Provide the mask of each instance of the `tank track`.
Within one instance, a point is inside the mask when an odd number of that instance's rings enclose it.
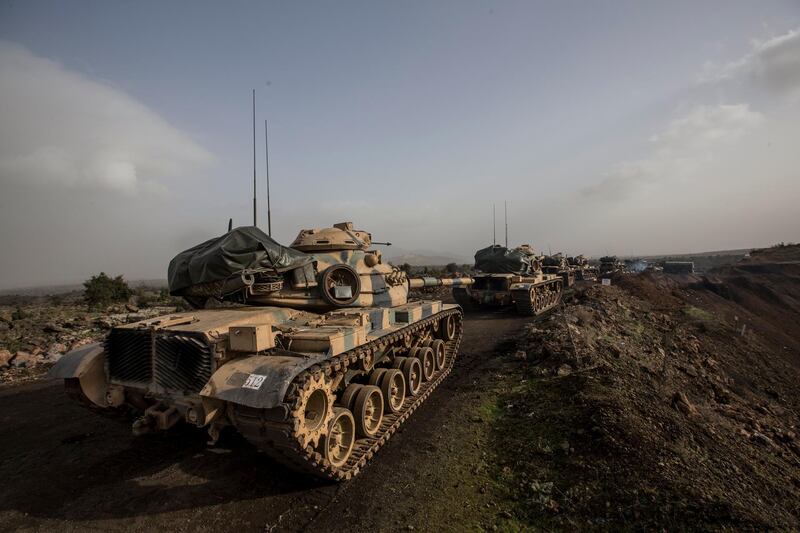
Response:
[[[563,279],[554,279],[534,286],[534,297],[531,298],[530,290],[518,290],[512,291],[513,297],[518,313],[528,316],[538,316],[556,307],[560,302],[563,289]],[[540,297],[535,294],[539,292],[539,289],[548,287],[556,284],[559,287],[554,291],[546,291],[552,294],[544,294]]]
[[[318,477],[335,481],[346,481],[357,475],[374,455],[450,373],[456,358],[463,331],[461,310],[456,308],[439,313],[334,357],[305,371],[296,377],[289,389],[283,404],[275,409],[258,409],[229,403],[228,416],[233,424],[244,437],[275,460],[289,467]],[[426,332],[444,328],[440,321],[450,316],[455,317],[455,334],[451,340],[445,341],[446,359],[445,367],[437,371],[431,380],[423,382],[418,393],[412,397],[407,395],[400,410],[395,413],[384,413],[380,428],[374,436],[357,439],[353,450],[346,463],[340,467],[335,467],[312,445],[304,446],[296,431],[299,421],[291,415],[300,402],[299,392],[309,383],[315,381],[322,374],[337,382],[344,376],[349,367],[357,367],[362,361],[371,359],[377,351],[392,347],[399,347],[407,351]],[[374,367],[371,372],[384,367]]]

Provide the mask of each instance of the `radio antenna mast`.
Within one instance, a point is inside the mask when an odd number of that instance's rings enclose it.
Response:
[[[495,204],[493,204],[493,248],[496,244],[496,215]]]
[[[508,248],[508,229],[507,208],[507,201],[504,201],[505,222],[505,247]]]
[[[256,109],[255,88],[252,91],[252,112],[253,134],[253,227],[257,226],[256,194],[256,127],[255,123]]]
[[[265,130],[265,153],[266,175],[267,206],[268,224],[268,234],[271,238],[271,215],[270,192],[269,162],[268,149],[268,132],[267,121],[266,118],[264,122]]]

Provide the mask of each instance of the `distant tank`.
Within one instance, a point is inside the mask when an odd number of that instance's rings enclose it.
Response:
[[[621,272],[625,269],[624,263],[618,260],[616,256],[605,256],[600,258],[599,275],[612,274],[610,273]]]
[[[555,253],[557,254],[542,257],[542,269],[544,273],[557,275],[562,277],[564,285],[567,287],[571,287],[575,281],[575,272],[570,266],[566,258],[560,253]]]
[[[561,276],[553,274],[546,274],[542,271],[540,261],[532,248],[526,244],[512,250],[497,244],[477,251],[475,255],[475,269],[479,272],[473,275],[473,284],[469,286],[460,286],[453,289],[454,298],[464,309],[475,310],[485,307],[496,307],[515,306],[519,313],[530,316],[539,315],[557,306],[560,301],[563,285]]]
[[[575,274],[576,279],[582,281],[592,281],[597,279],[597,267],[591,265],[586,257],[582,255],[568,257],[567,260],[568,264]]]
[[[183,296],[198,308],[210,298],[224,303],[222,307],[181,312],[113,328],[104,341],[66,354],[51,370],[50,376],[64,379],[68,393],[88,408],[106,415],[134,414],[133,431],[137,434],[167,429],[181,421],[207,429],[214,443],[223,427],[232,426],[270,456],[293,468],[327,479],[344,480],[354,477],[451,371],[462,335],[462,310],[435,300],[407,301],[412,287],[468,285],[470,278],[411,277],[383,262],[378,251],[370,250],[371,234],[354,229],[351,223],[340,223],[331,228],[301,231],[291,248],[281,246],[255,227],[238,228],[177,255],[169,265],[170,293]]]

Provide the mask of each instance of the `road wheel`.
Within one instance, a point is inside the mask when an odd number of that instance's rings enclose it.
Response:
[[[355,399],[353,413],[355,420],[357,435],[363,437],[372,437],[378,432],[382,419],[384,408],[384,404],[382,392],[378,387],[370,386],[365,386],[360,389]]]
[[[420,362],[424,381],[429,381],[433,376],[436,370],[434,354],[431,348],[427,347],[421,347],[416,349],[414,355]]]
[[[455,315],[449,315],[441,320],[439,335],[445,341],[450,341],[454,339],[457,331],[456,319]]]
[[[355,441],[355,421],[353,415],[347,408],[336,407],[326,435],[323,441],[325,459],[334,467],[340,467],[344,465],[352,452]]]
[[[405,399],[406,391],[406,387],[405,380],[401,371],[397,369],[390,369],[385,372],[381,378],[380,387],[384,401],[384,411],[387,413],[396,413],[400,410]]]
[[[387,369],[383,368],[378,368],[371,373],[368,381],[369,385],[379,386],[381,380],[384,374],[386,373]]]
[[[446,363],[446,345],[444,341],[440,340],[435,340],[430,344],[430,348],[431,348],[434,354],[434,359],[436,370],[440,370],[444,368]]]
[[[359,392],[364,386],[359,384],[351,383],[347,387],[340,397],[339,404],[343,407],[349,409],[352,411],[355,400]]]
[[[403,373],[407,386],[407,391],[409,395],[414,396],[419,392],[422,382],[422,367],[419,359],[410,357],[402,362],[400,369]]]

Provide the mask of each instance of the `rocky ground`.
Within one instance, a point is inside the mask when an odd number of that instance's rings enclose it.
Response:
[[[0,303],[0,383],[25,381],[38,378],[65,353],[90,343],[100,341],[109,329],[115,326],[173,312],[176,308],[174,301],[167,300],[139,307],[135,296],[129,303],[113,305],[100,310],[91,310],[81,300],[80,293],[54,297],[4,297]]]
[[[505,524],[512,529],[530,527],[552,529],[636,527],[678,529],[766,529],[795,530],[800,528],[800,401],[796,391],[800,376],[800,269],[793,263],[754,272],[745,266],[722,269],[706,277],[673,277],[660,274],[618,276],[611,287],[592,286],[579,289],[562,309],[542,323],[527,325],[517,340],[516,368],[506,366],[509,376],[497,390],[497,400],[486,407],[493,415],[487,426],[495,495],[499,500],[515,503]]]

